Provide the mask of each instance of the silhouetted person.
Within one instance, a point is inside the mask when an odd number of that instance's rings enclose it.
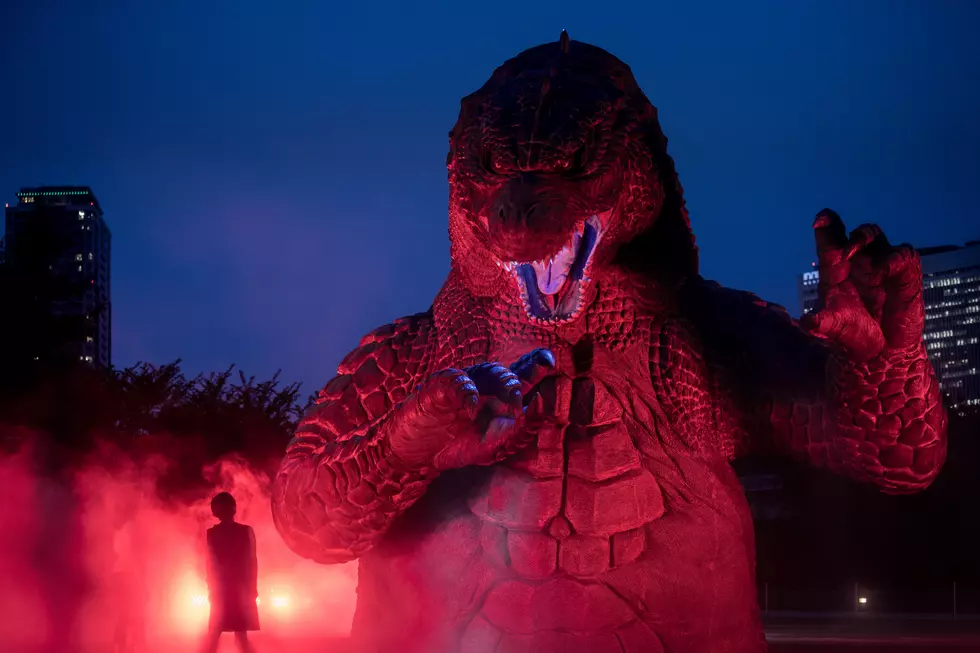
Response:
[[[207,531],[208,564],[207,573],[211,611],[209,632],[205,650],[210,653],[216,652],[221,632],[234,632],[237,646],[243,652],[253,650],[247,638],[247,631],[259,630],[257,603],[257,564],[255,536],[252,527],[234,521],[237,508],[235,500],[228,492],[216,494],[211,503],[212,514],[221,521]]]

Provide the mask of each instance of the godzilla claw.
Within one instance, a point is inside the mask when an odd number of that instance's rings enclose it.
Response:
[[[850,261],[856,255],[861,252],[865,252],[872,253],[873,249],[881,249],[889,247],[888,242],[881,228],[874,224],[863,224],[851,232],[847,249],[846,248],[845,258]]]
[[[907,245],[892,247],[881,228],[874,224],[862,224],[847,235],[841,217],[829,209],[823,209],[813,222],[819,263],[821,307],[801,318],[801,325],[813,335],[842,349],[853,362],[863,362],[877,355],[886,348],[906,349],[921,341],[924,319],[924,307],[922,301],[921,267],[917,254]]]
[[[511,369],[521,381],[522,391],[526,397],[531,389],[547,376],[554,371],[556,365],[553,353],[549,349],[539,348],[524,355],[512,365]]]
[[[468,368],[466,372],[476,385],[480,395],[491,409],[494,414],[506,414],[515,418],[521,414],[522,402],[521,383],[516,374],[509,369],[497,363],[487,362]]]
[[[911,347],[920,342],[925,323],[925,308],[922,296],[922,278],[921,261],[917,252],[910,245],[904,244],[893,248],[885,262],[886,271],[883,284],[886,291],[886,298],[883,309],[882,326],[886,340],[890,346],[901,349]]]

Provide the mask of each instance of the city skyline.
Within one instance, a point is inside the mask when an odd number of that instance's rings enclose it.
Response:
[[[627,62],[659,113],[684,187],[705,276],[787,306],[794,304],[793,273],[813,256],[812,218],[825,205],[839,211],[849,228],[877,221],[893,241],[926,245],[974,239],[980,170],[980,92],[971,81],[980,75],[980,48],[968,27],[980,19],[980,7],[894,6],[886,1],[836,6],[792,3],[624,8],[635,20],[598,16],[590,4],[522,8],[518,25],[503,6],[494,14],[400,7],[280,10],[243,2],[232,20],[217,7],[175,1],[165,9],[104,8],[97,12],[68,7],[53,13],[25,4],[5,21],[16,26],[0,46],[7,61],[34,52],[28,63],[0,70],[0,83],[17,93],[5,105],[0,186],[9,197],[21,186],[58,182],[90,184],[113,217],[113,237],[114,363],[183,361],[189,373],[224,369],[233,362],[249,374],[302,381],[308,393],[328,380],[350,344],[374,327],[425,309],[448,271],[445,154],[461,98],[479,87],[501,62],[568,29],[570,37],[604,47]],[[466,35],[447,58],[445,36],[466,23]],[[684,26],[650,38],[650,25]],[[74,37],[80,33],[100,35],[81,46]]]

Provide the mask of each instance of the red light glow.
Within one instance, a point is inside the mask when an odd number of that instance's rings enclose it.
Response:
[[[284,609],[289,607],[289,601],[288,597],[282,596],[274,596],[271,601],[272,607],[279,609]]]
[[[173,594],[174,602],[172,613],[176,617],[175,621],[189,632],[199,632],[201,624],[206,623],[210,612],[210,603],[206,590],[200,589],[206,586],[204,582],[188,574],[182,580],[182,586]],[[293,613],[293,603],[289,594],[280,588],[271,588],[267,594],[267,612],[273,613],[278,617],[285,616]],[[257,604],[260,608],[263,604],[261,595],[255,599]]]
[[[210,609],[206,584],[202,581],[191,571],[186,571],[178,577],[172,596],[172,604],[170,608],[170,620],[175,630],[188,635],[204,632],[209,617]]]
[[[109,651],[119,627],[142,632],[147,651],[171,651],[176,642],[192,642],[204,636],[208,627],[210,608],[205,571],[205,530],[215,523],[209,508],[210,495],[188,504],[165,503],[155,498],[156,469],[166,469],[163,461],[110,469],[98,460],[83,468],[70,486],[33,475],[31,454],[0,455],[0,485],[9,501],[0,502],[0,533],[21,535],[17,538],[0,537],[0,575],[10,582],[0,584],[0,649],[15,651],[51,650]],[[216,491],[228,490],[238,499],[239,520],[255,529],[259,568],[259,610],[263,636],[287,641],[348,636],[355,603],[356,564],[321,566],[298,557],[285,546],[272,521],[268,479],[232,460],[209,470]],[[73,517],[78,528],[71,540],[52,538],[37,522],[40,514]],[[66,577],[79,584],[85,579],[84,593],[66,594]],[[53,563],[40,568],[33,561],[40,546]],[[75,631],[64,627],[66,609],[75,626]],[[13,434],[13,427],[0,426],[0,436]],[[76,514],[60,506],[80,505]],[[42,510],[37,509],[39,495],[47,502]]]

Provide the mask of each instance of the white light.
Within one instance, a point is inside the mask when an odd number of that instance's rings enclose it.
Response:
[[[868,600],[866,597],[859,597],[858,599],[858,603],[861,604],[867,604]]]
[[[289,601],[288,597],[284,596],[273,596],[271,602],[273,607],[279,608],[283,608],[289,606]]]

